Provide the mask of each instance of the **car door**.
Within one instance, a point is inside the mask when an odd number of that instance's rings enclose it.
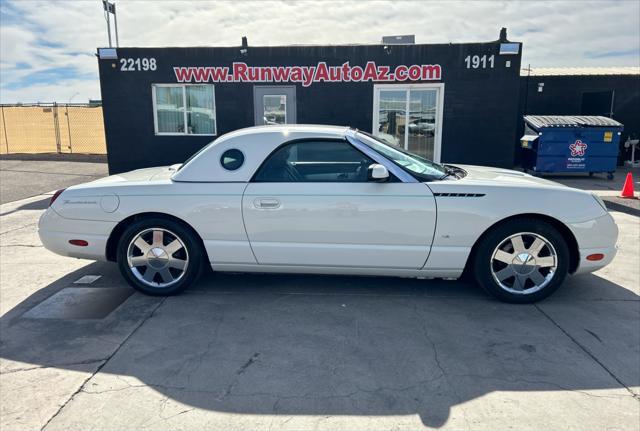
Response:
[[[339,267],[368,267],[418,269],[424,265],[429,253],[435,226],[435,200],[429,188],[421,182],[403,182],[393,175],[386,182],[378,182],[368,179],[368,169],[375,161],[344,140],[327,140],[311,139],[284,144],[274,151],[260,167],[245,190],[243,197],[243,217],[251,247],[259,264],[270,265],[324,266]]]

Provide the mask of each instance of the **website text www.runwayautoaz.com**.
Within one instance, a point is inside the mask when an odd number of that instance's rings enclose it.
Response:
[[[392,69],[389,65],[377,65],[372,60],[364,66],[352,66],[347,62],[339,66],[329,66],[324,62],[320,62],[315,66],[250,66],[242,62],[234,62],[231,67],[227,66],[203,66],[189,67],[179,66],[173,68],[177,81],[181,83],[190,82],[200,83],[205,82],[287,82],[300,83],[305,87],[318,82],[362,82],[367,81],[384,82],[441,80],[441,68],[440,64],[430,65],[399,65]]]

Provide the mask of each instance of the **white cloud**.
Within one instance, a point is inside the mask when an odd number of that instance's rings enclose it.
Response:
[[[524,42],[523,63],[535,66],[600,66],[640,64],[640,2],[633,0],[589,2],[568,1],[408,2],[359,1],[347,2],[306,1],[296,2],[264,1],[255,2],[156,1],[117,0],[121,46],[214,46],[239,45],[241,36],[247,36],[251,45],[377,43],[384,34],[415,34],[418,43],[464,42],[496,40],[501,27],[508,27],[510,39]],[[44,100],[64,102],[77,92],[81,93],[73,101],[100,98],[95,47],[107,45],[106,30],[100,1],[4,1],[0,3],[3,23],[0,27],[0,101],[7,102]]]
[[[90,99],[100,99],[100,93],[97,75],[95,79],[68,79],[59,81],[50,84],[42,83],[33,84],[23,88],[15,89],[2,89],[0,95],[2,103],[15,103],[20,102],[24,103],[53,102],[66,103],[70,101],[75,103],[82,102],[86,103]]]

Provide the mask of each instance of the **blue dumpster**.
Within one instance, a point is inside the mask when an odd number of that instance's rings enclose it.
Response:
[[[607,173],[607,178],[612,179],[616,169],[620,136],[624,126],[620,123],[607,117],[595,116],[546,116],[531,115],[524,116],[525,126],[525,133],[520,142],[523,149],[523,168],[536,174],[541,173],[555,173],[578,172],[591,174],[596,173]]]

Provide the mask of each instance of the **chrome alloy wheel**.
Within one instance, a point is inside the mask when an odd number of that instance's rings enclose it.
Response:
[[[185,275],[189,262],[188,252],[184,243],[177,235],[163,228],[149,228],[135,235],[127,247],[127,259],[129,268],[136,278],[146,285],[156,288],[165,288],[179,281]]]
[[[492,275],[496,283],[503,289],[511,293],[524,295],[536,292],[542,289],[550,283],[554,276],[558,265],[557,253],[551,242],[539,234],[528,232],[523,232],[511,236],[502,241],[495,249],[490,262]]]

